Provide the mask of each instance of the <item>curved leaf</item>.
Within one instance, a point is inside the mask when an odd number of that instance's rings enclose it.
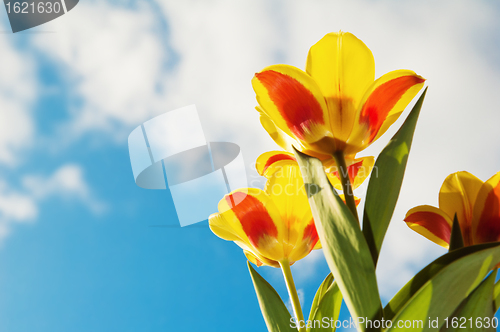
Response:
[[[491,323],[491,320],[494,315],[493,293],[495,284],[496,273],[493,272],[466,298],[449,318],[446,323],[444,321],[440,330],[441,332],[452,332],[465,331],[463,330],[480,332],[485,331],[495,331],[495,329]],[[480,324],[476,321],[480,319]]]
[[[313,300],[309,316],[309,320],[311,320],[318,306],[320,301],[324,296],[325,294],[332,284],[334,279],[332,274],[330,273],[329,273],[320,286],[317,291]]]
[[[313,326],[306,331],[310,332],[328,331],[332,332],[336,330],[335,326],[332,327],[331,321],[336,322],[339,316],[342,302],[342,295],[336,282],[333,282],[326,291],[320,300],[318,306],[315,308],[314,313],[311,311],[312,317],[310,314],[309,320]],[[322,320],[325,318],[328,318],[326,323]]]
[[[290,314],[279,295],[271,285],[259,274],[258,274],[248,261],[248,266],[255,289],[261,310],[269,332],[285,332],[298,331],[291,326],[293,326]]]
[[[495,284],[493,297],[494,301],[494,307],[496,313],[500,307],[500,281]],[[497,278],[499,273],[497,271]]]
[[[322,328],[322,321],[323,317],[329,317],[328,321],[331,322],[330,319],[337,320],[339,316],[342,300],[342,296],[338,287],[334,281],[332,273],[330,273],[321,284],[317,291],[312,304],[308,320],[312,324],[307,328],[307,332],[318,331],[336,331],[334,326],[332,330],[330,324],[328,328]]]
[[[379,155],[377,159],[371,175],[367,191],[363,217],[363,233],[369,246],[375,266],[376,265],[383,241],[397,202],[401,187],[416,125],[422,104],[426,94],[427,87],[418,100],[402,126]]]
[[[386,318],[393,321],[393,326],[386,331],[398,330],[397,322],[415,321],[422,322],[422,326],[402,330],[409,331],[435,331],[439,326],[432,328],[431,321],[438,319],[439,324],[443,322],[444,318],[450,316],[459,305],[484,278],[487,274],[500,260],[500,243],[489,243],[487,244],[477,245],[455,250],[439,258],[422,270],[406,285],[396,295],[386,307]]]
[[[322,163],[317,159],[295,151],[296,156],[301,169],[317,231],[321,241],[326,260],[342,293],[346,304],[354,320],[360,317],[372,319],[380,319],[382,311],[375,273],[375,267],[368,246],[357,221],[332,187],[323,169]],[[365,326],[361,324],[357,327],[362,331],[366,330]]]

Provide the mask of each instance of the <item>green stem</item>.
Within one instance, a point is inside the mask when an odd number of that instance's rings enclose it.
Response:
[[[288,260],[284,260],[279,263],[283,273],[287,288],[289,293],[293,308],[295,316],[297,320],[297,325],[299,328],[299,332],[306,332],[305,327],[301,327],[300,323],[305,325],[304,317],[302,311],[300,303],[294,282]]]
[[[344,154],[342,151],[338,151],[333,154],[334,159],[339,169],[338,173],[340,177],[347,207],[349,208],[356,219],[359,223],[359,217],[358,217],[356,205],[351,184],[349,177],[346,163]]]

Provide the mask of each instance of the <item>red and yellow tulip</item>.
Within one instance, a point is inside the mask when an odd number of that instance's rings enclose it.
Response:
[[[267,180],[265,190],[254,188],[247,188],[234,191],[227,195],[218,204],[219,213],[212,214],[209,218],[209,224],[212,231],[218,236],[229,241],[233,241],[244,250],[245,254],[249,260],[258,266],[263,265],[278,267],[280,262],[288,262],[290,265],[308,255],[312,249],[320,247],[316,230],[298,165],[291,163],[281,163],[281,165],[269,164],[266,174]]]
[[[234,242],[243,249],[245,254],[249,260],[258,266],[265,265],[280,267],[279,263],[285,263],[292,264],[308,255],[312,250],[321,248],[298,164],[290,153],[265,153],[259,157],[256,164],[259,174],[267,178],[265,189],[247,188],[236,190],[225,196],[218,204],[219,213],[212,214],[209,218],[209,224],[211,229],[215,234],[223,239]]]
[[[376,140],[394,123],[408,104],[421,89],[426,80],[409,70],[398,70],[390,72],[375,80],[375,68],[373,55],[363,42],[350,33],[329,33],[310,48],[305,72],[295,67],[287,65],[274,65],[267,67],[255,75],[252,82],[259,105],[257,109],[261,114],[261,123],[276,143],[286,150],[292,152],[292,145],[301,152],[326,161],[339,151],[349,160]]]
[[[427,205],[418,206],[408,211],[405,220],[409,227],[430,240],[448,249],[451,235],[452,222],[456,213],[462,234],[465,246],[490,242],[500,241],[500,171],[485,182],[467,172],[463,171],[449,175],[445,180],[440,190],[439,197],[439,208]]]

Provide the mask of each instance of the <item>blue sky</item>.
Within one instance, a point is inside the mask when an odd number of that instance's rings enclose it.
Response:
[[[401,221],[409,208],[423,204],[437,205],[437,194],[444,178],[454,171],[467,170],[484,180],[500,170],[498,93],[500,86],[499,7],[487,1],[468,2],[454,1],[407,3],[392,1],[243,1],[235,3],[220,1],[152,1],[130,2],[86,0],[59,19],[25,32],[11,34],[5,10],[0,12],[0,172],[0,331],[16,332],[109,331],[265,331],[243,252],[235,245],[215,237],[204,222],[187,228],[163,227],[178,223],[169,191],[145,190],[135,185],[128,155],[127,136],[135,127],[157,115],[195,103],[208,141],[233,141],[241,147],[251,185],[262,186],[251,165],[260,153],[278,148],[260,126],[250,81],[254,73],[271,64],[284,63],[303,68],[309,47],[328,32],[341,30],[353,32],[374,51],[377,77],[393,69],[410,68],[428,79],[429,91],[420,117],[401,195],[378,267],[379,286],[385,301],[393,295],[412,275],[445,251],[409,230]],[[316,289],[329,271],[319,251],[292,267],[307,313]],[[258,269],[287,301],[285,286],[280,271],[271,267]],[[399,126],[402,120],[362,155],[376,155]],[[364,186],[356,194],[363,198]]]

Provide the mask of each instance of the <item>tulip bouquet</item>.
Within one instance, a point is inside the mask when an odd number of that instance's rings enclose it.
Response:
[[[380,297],[375,272],[380,250],[398,198],[417,120],[425,95],[424,78],[409,70],[397,70],[374,79],[374,58],[368,47],[351,33],[329,33],[310,48],[305,71],[286,65],[272,65],[255,74],[252,84],[256,94],[261,124],[273,139],[284,150],[264,153],[256,160],[256,169],[267,181],[264,189],[243,188],[226,195],[218,205],[219,212],[208,217],[210,228],[220,238],[234,242],[243,249],[263,316],[269,331],[332,331],[336,330],[342,299],[346,305],[358,331],[487,331],[494,330],[498,323],[494,315],[500,303],[500,286],[495,285],[496,268],[500,261],[500,194],[500,172],[484,183],[466,171],[455,173],[446,178],[439,194],[439,207],[419,206],[410,210],[405,219],[407,226],[450,251],[419,271],[383,308]],[[304,317],[290,268],[293,263],[305,257],[313,250],[322,248],[331,272],[317,290],[308,318]],[[355,157],[363,150],[385,133],[420,91],[420,96],[404,123],[378,157]],[[258,267],[265,265],[282,269],[293,308],[292,316],[278,294],[269,283],[260,276],[250,262]],[[370,177],[361,221],[356,208],[360,202],[353,192],[368,176],[373,168],[378,172]]]

